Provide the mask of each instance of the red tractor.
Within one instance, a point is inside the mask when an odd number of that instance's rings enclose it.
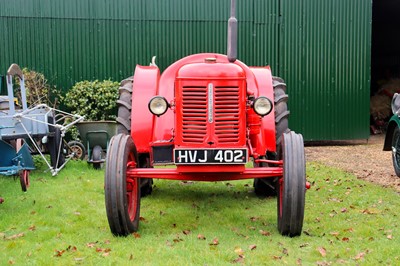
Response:
[[[282,235],[297,236],[301,234],[303,224],[306,186],[304,145],[302,136],[288,129],[288,118],[286,85],[282,79],[273,77],[269,67],[250,67],[236,59],[237,23],[235,16],[235,0],[231,2],[231,17],[228,23],[228,55],[209,53],[191,55],[171,64],[161,75],[157,66],[136,66],[134,76],[121,82],[118,115],[118,134],[111,139],[107,154],[105,176],[105,199],[107,216],[111,232],[117,236],[126,236],[138,230],[140,217],[140,198],[151,193],[153,178],[162,179],[206,181],[218,181],[248,179],[254,179],[255,193],[262,195],[277,193],[277,202],[278,230]],[[174,168],[154,168],[160,165],[174,165]],[[254,167],[248,167],[250,161]]]

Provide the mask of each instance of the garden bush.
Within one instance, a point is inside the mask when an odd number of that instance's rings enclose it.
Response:
[[[116,118],[117,109],[116,102],[118,98],[118,93],[119,83],[109,80],[100,81],[97,80],[93,81],[82,81],[75,84],[66,94],[64,100],[64,104],[70,109],[73,114],[77,114],[85,117],[85,120],[92,121],[111,120],[115,120]]]

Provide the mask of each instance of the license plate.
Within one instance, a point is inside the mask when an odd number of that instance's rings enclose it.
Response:
[[[174,163],[177,164],[243,164],[247,163],[247,149],[174,149]]]

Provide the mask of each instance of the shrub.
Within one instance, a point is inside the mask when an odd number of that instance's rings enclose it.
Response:
[[[116,118],[117,109],[116,102],[118,98],[118,93],[119,83],[109,80],[100,81],[97,80],[93,81],[82,81],[75,84],[66,94],[64,100],[64,104],[71,109],[72,114],[78,114],[85,117],[85,120],[97,121],[106,120],[115,120]]]
[[[27,102],[28,106],[34,106],[40,104],[46,104],[52,107],[56,107],[57,103],[58,97],[60,97],[60,92],[56,88],[49,85],[48,81],[42,73],[31,70],[27,68],[23,68],[22,71],[25,79],[26,97]],[[22,91],[18,90],[15,92],[15,96],[21,99],[21,92]],[[19,81],[20,80],[16,79],[16,85],[19,86]]]

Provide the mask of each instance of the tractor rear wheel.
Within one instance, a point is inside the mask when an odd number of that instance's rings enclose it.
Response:
[[[287,235],[291,237],[301,235],[304,217],[306,184],[305,171],[305,165],[304,144],[302,135],[293,132],[283,133],[282,145],[283,167],[283,176],[278,181],[277,213],[278,219],[278,230],[283,235]]]
[[[397,126],[396,126],[393,133],[392,142],[392,157],[394,169],[397,176],[400,177],[400,128]]]
[[[119,90],[119,98],[117,101],[118,108],[117,127],[117,133],[123,133],[121,134],[131,135],[131,118],[132,100],[133,76],[125,79],[121,82]],[[140,179],[141,185],[142,197],[149,195],[152,193],[153,180],[149,178]],[[150,164],[148,160],[143,158],[149,158],[144,155],[139,158],[140,159],[139,163],[141,168],[149,168]]]
[[[108,221],[111,232],[116,236],[126,236],[138,230],[140,214],[140,186],[139,179],[131,177],[127,175],[127,167],[137,167],[137,153],[135,145],[130,135],[119,134],[111,138],[107,154],[105,176],[105,202]]]
[[[133,76],[121,81],[119,92],[119,98],[117,101],[118,108],[117,127],[117,134],[121,133],[123,134],[130,135],[131,131],[131,118],[132,98]]]
[[[287,106],[288,96],[286,93],[286,85],[284,82],[284,80],[278,77],[272,77],[274,94],[275,125],[276,153],[267,153],[267,159],[272,160],[278,160],[282,159],[281,145],[282,139],[282,134],[290,131],[288,127],[288,118],[290,113]],[[276,190],[277,182],[277,178],[264,178],[260,179],[254,179],[254,184],[255,193],[259,196],[276,196],[277,194]],[[264,163],[256,164],[255,163],[254,167],[267,167],[268,165]]]

